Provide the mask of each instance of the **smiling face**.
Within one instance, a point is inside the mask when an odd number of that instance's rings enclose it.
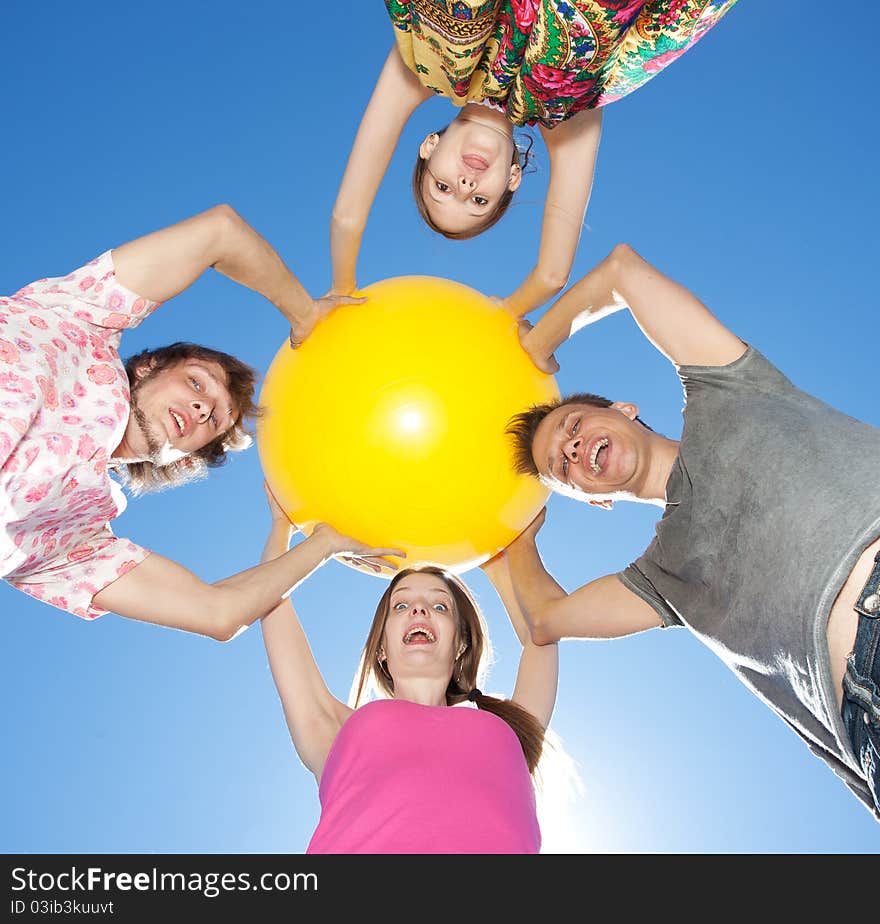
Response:
[[[420,146],[419,156],[426,163],[419,190],[425,208],[432,222],[444,232],[455,234],[471,231],[486,222],[499,207],[506,193],[514,191],[520,185],[522,174],[509,125],[503,118],[497,123],[496,114],[487,111],[456,118],[442,134],[436,133],[429,135]]]
[[[403,577],[393,589],[390,597],[389,608],[382,635],[380,652],[386,660],[386,671],[398,682],[404,678],[441,678],[445,684],[452,675],[455,662],[463,646],[460,640],[459,621],[453,597],[445,581],[437,574],[413,572]]]
[[[636,493],[646,472],[649,452],[648,430],[635,420],[639,410],[635,405],[617,402],[607,408],[575,403],[562,405],[549,413],[538,426],[532,444],[532,456],[540,474],[553,489],[556,484],[584,495],[606,497],[621,493]]]
[[[206,446],[234,426],[236,410],[227,385],[227,373],[217,362],[201,359],[188,359],[152,374],[148,366],[137,368],[135,385],[132,391],[132,410],[126,430],[121,453],[155,460],[158,453],[160,462],[190,454]]]

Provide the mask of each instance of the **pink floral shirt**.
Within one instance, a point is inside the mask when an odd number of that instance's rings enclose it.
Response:
[[[128,379],[117,350],[122,330],[136,326],[158,306],[118,284],[110,250],[93,261],[63,278],[40,279],[0,302],[0,575],[13,586],[38,599],[88,620],[106,613],[92,604],[92,596],[143,560],[150,552],[112,534],[110,523],[126,507],[123,489],[108,475],[108,459],[123,437],[130,411]]]

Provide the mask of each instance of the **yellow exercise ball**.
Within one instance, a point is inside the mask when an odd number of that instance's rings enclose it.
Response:
[[[437,563],[458,574],[479,565],[510,543],[529,523],[545,503],[549,492],[534,479],[513,473],[510,439],[503,433],[511,415],[560,395],[553,377],[538,371],[518,342],[516,320],[487,297],[463,284],[435,277],[409,276],[378,281],[361,291],[367,302],[339,307],[321,322],[297,351],[283,343],[268,370],[259,400],[265,412],[256,425],[259,455],[269,486],[291,519],[307,533],[321,520],[371,546],[399,548],[407,553],[405,564]]]

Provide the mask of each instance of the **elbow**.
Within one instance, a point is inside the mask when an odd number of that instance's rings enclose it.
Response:
[[[207,625],[204,627],[204,634],[208,637],[215,641],[223,643],[230,641],[237,633],[240,627],[233,620],[216,613],[212,613]]]
[[[545,627],[539,626],[534,626],[530,631],[532,644],[541,647],[555,643],[557,639],[553,637]]]
[[[600,272],[608,289],[619,291],[625,299],[629,281],[646,265],[644,259],[629,245],[625,243],[618,243],[613,249],[601,266]]]
[[[543,269],[539,267],[537,271],[538,282],[547,293],[547,299],[552,298],[559,294],[567,285],[569,280],[569,272],[556,268]]]
[[[215,641],[223,643],[228,642],[238,634],[238,628],[228,624],[219,623],[215,622],[208,628],[207,635]]]
[[[204,632],[208,637],[218,642],[224,643],[230,641],[244,628],[246,623],[238,607],[231,605],[229,601],[225,600],[223,592],[218,588],[213,588],[214,592],[207,602],[206,610],[208,615],[206,621]]]
[[[608,258],[609,263],[616,274],[622,274],[626,272],[638,262],[642,262],[642,259],[636,251],[629,245],[625,243],[616,244]]]
[[[559,638],[553,633],[551,624],[546,609],[542,607],[534,612],[530,612],[528,622],[529,632],[533,645],[542,646],[555,643]]]
[[[226,203],[220,203],[207,210],[206,215],[210,216],[211,220],[219,226],[228,226],[240,224],[242,220],[240,216],[233,207]]]
[[[229,204],[221,203],[208,210],[205,215],[210,223],[215,240],[221,244],[234,239],[245,223],[241,216]]]

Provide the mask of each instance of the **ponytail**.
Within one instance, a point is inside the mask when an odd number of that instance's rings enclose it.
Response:
[[[483,694],[477,687],[465,694],[453,681],[447,693],[447,702],[451,705],[466,699],[472,702],[480,709],[496,715],[510,726],[517,736],[523,751],[530,774],[534,774],[542,753],[545,736],[544,728],[534,715],[513,701]]]

